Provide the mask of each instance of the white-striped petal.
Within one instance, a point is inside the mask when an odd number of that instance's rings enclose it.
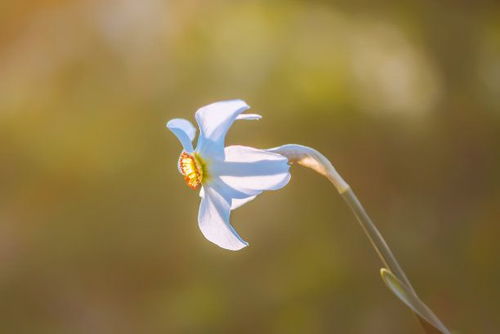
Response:
[[[169,130],[172,131],[181,143],[183,147],[184,151],[189,153],[193,152],[193,147],[192,142],[196,134],[196,130],[192,123],[187,120],[183,119],[171,119],[166,125]]]
[[[204,191],[200,206],[198,218],[199,227],[205,238],[223,248],[231,250],[238,250],[247,246],[249,244],[242,239],[231,225],[229,221],[230,215],[230,200],[221,195],[214,187],[208,186],[204,186]]]
[[[224,141],[227,132],[233,123],[240,114],[250,108],[243,100],[230,100],[228,101],[217,102],[198,109],[195,116],[197,122],[200,129],[200,135],[198,140],[197,151],[203,156],[210,156],[213,158],[222,158],[224,153]]]

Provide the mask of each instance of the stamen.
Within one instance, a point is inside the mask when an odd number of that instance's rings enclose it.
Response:
[[[184,177],[187,185],[192,189],[196,189],[202,182],[204,177],[203,166],[202,160],[195,154],[192,155],[185,152],[183,152],[179,159],[179,170]]]

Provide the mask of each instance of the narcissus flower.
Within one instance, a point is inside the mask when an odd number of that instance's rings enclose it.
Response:
[[[258,120],[262,116],[254,114],[243,114],[249,107],[243,100],[231,100],[211,104],[201,108],[197,111],[195,116],[200,132],[195,150],[192,143],[196,135],[196,128],[186,119],[173,119],[168,122],[167,126],[179,140],[183,147],[178,164],[178,169],[183,176],[188,186],[193,189],[200,189],[201,202],[198,217],[199,228],[207,239],[223,248],[231,250],[238,250],[248,245],[238,234],[230,223],[230,212],[235,209],[252,200],[258,195],[267,190],[276,190],[285,186],[290,179],[288,159],[281,154],[244,146],[231,146],[225,147],[225,135],[235,120]]]

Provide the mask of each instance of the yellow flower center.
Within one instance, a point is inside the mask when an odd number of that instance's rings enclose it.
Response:
[[[206,176],[206,171],[205,164],[203,160],[199,155],[195,153],[191,155],[183,151],[179,159],[179,169],[185,180],[187,185],[192,189],[196,189],[202,182]]]

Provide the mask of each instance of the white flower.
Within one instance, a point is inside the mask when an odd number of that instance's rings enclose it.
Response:
[[[196,134],[196,130],[190,122],[184,119],[172,119],[166,125],[176,136],[184,147],[179,159],[179,171],[183,174],[189,188],[196,189],[201,186],[200,194],[201,200],[198,217],[199,228],[205,237],[210,241],[225,249],[238,250],[249,245],[238,234],[230,223],[230,211],[235,209],[252,200],[266,190],[276,190],[285,186],[290,179],[288,159],[280,154],[244,146],[232,146],[224,147],[225,135],[235,120],[258,120],[262,116],[254,114],[241,114],[250,107],[243,100],[231,100],[211,104],[201,108],[197,111],[195,116],[200,132],[196,148],[192,144]]]

